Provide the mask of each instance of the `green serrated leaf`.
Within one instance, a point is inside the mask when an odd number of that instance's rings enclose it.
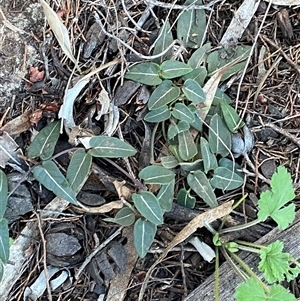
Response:
[[[51,191],[60,198],[74,204],[77,204],[76,196],[66,179],[55,164],[51,161],[44,161],[41,166],[34,167],[33,172],[34,177],[38,181],[44,186]]]
[[[188,10],[181,13],[178,19],[177,26],[177,36],[179,40],[181,40],[184,46],[190,48],[199,48],[204,38],[206,26],[206,21],[205,10],[199,10],[191,9],[193,10]],[[183,4],[186,5],[194,4],[197,5],[202,5],[202,0],[188,0]]]
[[[188,129],[187,131],[180,132],[178,135],[178,148],[180,157],[184,160],[187,161],[193,158],[198,152],[198,150],[191,133]]]
[[[7,219],[3,218],[0,222],[0,258],[3,263],[7,263],[7,262],[9,258],[9,234],[8,223]]]
[[[148,166],[141,170],[139,174],[139,178],[144,180],[146,184],[167,184],[171,182],[174,178],[175,176],[174,172],[171,171],[161,166]]]
[[[8,184],[6,175],[1,169],[0,172],[0,220],[2,219],[6,210],[7,203],[8,189]]]
[[[143,216],[149,221],[155,225],[158,225],[163,223],[163,213],[159,203],[157,199],[153,193],[147,191],[143,191],[139,193],[135,193],[131,196],[135,206],[141,215]]]
[[[165,156],[161,158],[161,162],[162,166],[168,169],[171,169],[177,167],[179,163],[175,156]]]
[[[156,109],[155,109],[147,113],[144,118],[145,121],[153,123],[161,122],[167,120],[171,117],[171,112],[166,104]]]
[[[194,69],[198,68],[204,63],[205,63],[208,56],[208,53],[211,49],[211,45],[209,42],[196,50],[191,56],[188,61],[188,64]],[[203,69],[207,70],[204,68],[203,68]]]
[[[119,139],[114,137],[100,136],[95,136],[90,139],[90,145],[92,149],[90,149],[88,153],[94,157],[118,158],[120,158],[132,156],[136,154],[136,150],[129,144]]]
[[[150,248],[152,243],[153,243],[157,228],[156,225],[155,225],[148,221],[144,220],[143,221],[140,217],[136,222],[134,226],[134,230],[133,234],[134,238],[134,246],[138,254],[141,258],[144,258]]]
[[[211,119],[210,123],[209,134],[209,140],[208,138],[210,148],[212,152],[216,154],[220,154],[221,156],[226,157],[229,153],[231,149],[231,134],[227,127],[222,120],[219,115],[215,114]]]
[[[161,186],[161,187],[157,195],[157,199],[163,211],[168,212],[172,209],[172,207],[174,196],[175,179],[174,179],[169,183]]]
[[[195,120],[194,113],[192,113],[188,107],[185,104],[181,103],[176,103],[174,107],[172,112],[172,116],[177,119],[182,121],[186,121],[189,124],[194,122]]]
[[[172,79],[178,77],[180,77],[191,72],[193,69],[188,65],[182,62],[177,61],[173,60],[167,60],[162,63],[160,67],[162,69],[161,70],[160,74],[162,78],[167,79]]]
[[[178,193],[177,198],[177,203],[182,206],[188,208],[194,208],[196,202],[196,198],[192,196],[191,196],[189,191],[183,188],[181,188]]]
[[[80,149],[76,150],[72,157],[66,173],[66,178],[69,183],[71,188],[75,191],[80,187],[88,175],[89,173],[92,162],[92,156],[88,153],[86,153],[84,149]]]
[[[214,175],[210,182],[213,187],[216,188],[229,191],[237,188],[243,185],[244,183],[244,178],[234,172],[232,172],[232,169],[228,169],[224,167],[217,167],[214,171]]]
[[[214,170],[218,167],[218,163],[217,162],[216,157],[211,151],[209,147],[209,143],[208,142],[205,138],[201,137],[200,140],[200,145],[201,153],[203,161],[204,168],[204,172],[207,174],[209,170]]]
[[[269,215],[278,225],[279,229],[283,230],[287,228],[290,223],[294,220],[295,216],[295,204],[291,204],[286,207],[282,208],[282,207],[295,198],[295,194],[290,173],[288,173],[287,169],[282,166],[279,166],[276,173],[274,173],[271,179],[271,185],[272,191],[266,191],[261,194],[258,204],[259,207],[258,218],[262,221],[266,220]]]
[[[188,79],[192,80],[196,82],[202,87],[207,76],[207,73],[206,68],[202,67],[199,67],[195,69],[189,73],[185,75],[182,77],[184,81],[188,80]]]
[[[168,80],[164,80],[152,93],[148,102],[148,106],[149,110],[154,110],[166,105],[171,102],[178,98],[180,94],[180,90],[179,87],[174,87],[172,81]]]
[[[233,133],[237,133],[238,131],[238,129],[242,128],[245,124],[241,119],[235,110],[226,102],[222,101],[220,104],[222,112],[223,117],[226,124],[229,130]]]
[[[47,160],[53,155],[55,147],[59,137],[60,133],[60,121],[55,121],[57,122],[53,122],[41,130],[35,137],[30,145],[28,149],[28,157],[30,158],[34,158],[39,157],[43,160]]]
[[[297,301],[297,300],[293,294],[291,293],[284,287],[281,285],[277,284],[272,286],[271,286],[269,295],[267,300],[270,301]]]
[[[188,100],[193,102],[196,103],[203,103],[205,100],[205,94],[202,88],[195,80],[191,79],[187,79],[184,83],[182,90]]]
[[[155,55],[161,53],[171,45],[173,41],[173,37],[172,33],[170,29],[170,25],[169,21],[166,21],[160,30],[159,34],[159,38],[157,39],[153,53],[153,55]],[[164,61],[171,59],[173,52],[172,48],[165,53],[165,54],[160,57],[156,59],[153,61],[159,64],[160,64]]]
[[[125,208],[120,209],[114,218],[104,218],[103,220],[108,222],[112,222],[123,226],[129,226],[133,224],[135,220],[135,215],[133,211],[128,207],[123,207]]]
[[[146,62],[144,63],[140,63],[135,65],[131,67],[127,73],[126,72],[124,78],[139,82],[143,84],[152,86],[159,85],[162,81],[159,76],[159,74],[160,68],[158,64],[150,62]]]
[[[214,193],[210,183],[206,176],[203,172],[198,170],[193,173],[190,173],[187,177],[187,181],[191,189],[200,197],[201,197],[206,204],[211,207],[217,207],[218,205],[215,194]]]

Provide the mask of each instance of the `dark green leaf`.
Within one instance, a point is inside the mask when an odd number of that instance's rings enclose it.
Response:
[[[0,220],[2,219],[6,210],[7,203],[8,189],[8,185],[7,178],[5,174],[1,169],[0,171]]]
[[[222,89],[217,88],[212,104],[213,106],[217,106],[219,103],[223,101],[229,104],[232,102],[232,101],[228,95],[221,90]]]
[[[187,74],[182,77],[184,81],[188,80],[189,79],[193,80],[198,83],[201,87],[204,85],[204,82],[207,76],[207,73],[206,68],[202,67],[201,67],[194,69],[194,70]]]
[[[53,122],[41,130],[35,137],[30,145],[28,149],[28,157],[30,158],[34,158],[39,157],[43,160],[47,160],[51,157],[53,153],[60,134],[60,121],[55,121],[57,122]]]
[[[119,158],[120,158],[132,156],[136,154],[136,150],[129,144],[119,139],[114,137],[100,136],[95,136],[97,137],[92,137],[90,140],[90,145],[92,148],[88,153],[94,157]]]
[[[176,145],[170,144],[169,147],[169,149],[174,156],[175,156],[178,161],[178,162],[182,162],[183,161],[179,154],[178,145]]]
[[[220,104],[222,112],[223,117],[228,128],[232,133],[237,133],[238,131],[238,129],[242,128],[245,124],[241,119],[235,110],[226,102],[222,101]]]
[[[177,26],[177,35],[178,39],[182,41],[184,46],[190,48],[196,48],[200,47],[203,39],[204,41],[204,37],[206,26],[206,21],[205,10],[191,9],[193,10],[188,10],[181,13],[178,19]],[[188,5],[193,4],[198,5],[202,5],[202,0],[188,0],[183,4]]]
[[[185,171],[192,172],[198,170],[203,170],[203,161],[202,159],[198,159],[192,162],[183,162],[179,163],[180,167]]]
[[[51,191],[60,198],[74,204],[77,204],[76,196],[66,179],[55,164],[51,161],[44,161],[42,166],[38,166],[34,167],[33,172],[34,177],[44,186]]]
[[[178,135],[178,140],[179,146],[178,148],[180,157],[184,160],[187,161],[193,158],[198,152],[198,150],[191,133],[188,129],[187,131],[180,132]]]
[[[189,65],[194,69],[199,68],[204,62],[205,64],[208,54],[208,53],[211,49],[211,45],[209,42],[196,50],[189,59],[188,62]],[[204,68],[203,68],[203,69],[207,70]]]
[[[177,167],[179,163],[175,156],[165,156],[161,158],[161,162],[162,166],[168,169],[171,169]]]
[[[176,136],[181,132],[186,131],[188,130],[190,126],[188,122],[184,121],[179,121],[178,125],[172,124],[169,125],[167,136],[168,134],[168,139],[172,139]]]
[[[211,151],[216,154],[219,154],[224,157],[228,155],[230,153],[231,147],[231,134],[227,127],[222,120],[216,113],[211,119],[210,123],[209,134],[209,139],[208,139]]]
[[[168,120],[171,116],[171,112],[166,104],[157,109],[155,109],[147,113],[144,118],[145,121],[153,123],[161,122],[165,120]]]
[[[168,184],[162,185],[157,195],[157,199],[163,211],[168,212],[172,209],[172,207],[174,195],[175,179],[174,179]]]
[[[9,258],[9,234],[8,223],[7,219],[3,218],[0,222],[0,258],[3,263],[7,263],[7,262]]]
[[[180,90],[178,87],[174,87],[172,81],[168,80],[164,80],[152,93],[148,102],[148,106],[149,110],[152,110],[157,109],[177,99],[180,94]]]
[[[202,88],[196,81],[191,79],[187,79],[184,83],[182,90],[188,100],[193,102],[196,103],[203,103],[205,100],[205,94]]]
[[[197,130],[201,132],[202,130],[203,123],[202,120],[200,116],[200,111],[192,104],[191,104],[188,106],[190,110],[194,113],[195,119],[196,120],[192,123],[190,125]]]
[[[133,211],[128,207],[123,207],[125,208],[120,209],[114,218],[105,218],[103,219],[104,221],[116,223],[123,226],[129,226],[133,224],[135,220],[135,215]]]
[[[167,184],[171,182],[174,179],[175,175],[173,172],[161,166],[156,166],[152,165],[154,166],[148,166],[141,170],[139,174],[139,178],[144,180],[146,184]]]
[[[187,208],[194,208],[196,201],[195,197],[191,196],[189,191],[183,188],[181,188],[178,193],[177,200],[177,202],[178,204]]]
[[[162,78],[167,79],[171,79],[182,76],[189,73],[193,70],[190,66],[182,62],[177,61],[173,60],[169,60],[163,62],[160,67],[161,68],[161,72],[160,74]]]
[[[141,258],[145,257],[154,240],[155,234],[156,234],[157,226],[148,221],[144,220],[143,221],[140,217],[136,222],[134,226],[134,234],[133,232],[134,238],[134,245],[136,250],[138,254]]]
[[[244,183],[244,178],[239,175],[231,170],[224,167],[219,167],[214,170],[214,175],[210,182],[213,187],[224,190],[232,190],[237,188],[243,185]]]
[[[207,174],[209,170],[213,170],[217,168],[218,167],[218,163],[217,162],[216,157],[211,151],[209,147],[209,143],[208,142],[205,138],[201,137],[200,141],[200,145],[201,153],[203,161],[204,168],[204,172]]]
[[[162,81],[159,76],[159,74],[160,68],[158,64],[150,62],[146,62],[144,63],[140,63],[135,65],[131,67],[127,73],[126,72],[124,78],[128,79],[148,85],[159,85]]]
[[[217,207],[218,205],[216,198],[216,197],[210,184],[205,174],[202,172],[198,170],[193,173],[190,173],[187,178],[187,181],[192,190],[199,196],[200,196],[207,205],[211,207]]]
[[[136,208],[142,216],[143,216],[149,221],[155,225],[158,225],[163,223],[163,213],[159,203],[157,199],[153,193],[147,191],[143,191],[139,193],[135,193],[132,195],[132,199]]]
[[[183,121],[185,121],[190,124],[191,122],[192,124],[195,120],[194,113],[192,113],[188,107],[185,104],[181,103],[176,103],[174,107],[172,112],[172,116],[177,119]]]

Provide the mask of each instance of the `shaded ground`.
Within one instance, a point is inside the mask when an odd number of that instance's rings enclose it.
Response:
[[[240,158],[237,162],[243,165],[248,176],[244,187],[219,197],[220,202],[239,198],[246,193],[250,194],[243,211],[234,217],[238,220],[254,218],[256,213],[256,201],[266,184],[261,178],[269,179],[279,165],[286,166],[291,172],[297,195],[295,202],[298,206],[299,184],[299,143],[297,138],[300,119],[299,96],[299,69],[298,65],[300,28],[299,11],[291,8],[284,9],[273,6],[270,10],[254,48],[253,56],[241,83],[238,76],[231,82],[227,92],[234,101],[233,105],[248,123],[255,137],[255,146],[249,157],[254,166],[254,170]],[[120,278],[119,282],[128,281],[128,291],[124,300],[136,300],[145,274],[157,257],[185,224],[207,206],[198,198],[195,209],[181,214],[176,209],[166,216],[165,224],[159,228],[153,247],[144,259],[137,259],[133,249],[128,247],[131,231],[118,236],[100,252],[76,281],[72,277],[89,253],[113,234],[119,227],[103,221],[103,217],[114,217],[116,210],[103,214],[87,214],[70,205],[61,216],[48,220],[43,230],[44,237],[51,247],[51,239],[55,247],[47,250],[47,264],[68,268],[68,276],[64,284],[52,292],[52,300],[95,300],[112,289],[108,284],[120,272],[124,274],[130,260],[119,255],[131,251],[133,271],[126,271],[129,279]],[[44,18],[38,2],[8,1],[2,0],[1,7],[3,14],[14,28],[4,22],[4,17],[0,15],[2,39],[0,46],[0,109],[3,125],[26,112],[30,111],[30,127],[39,130],[48,122],[57,118],[57,112],[62,103],[65,89],[74,66],[64,55],[48,26],[44,27]],[[80,50],[79,60],[85,73],[116,58],[122,58],[126,63],[110,68],[93,77],[75,102],[74,113],[76,124],[100,134],[105,129],[104,120],[95,120],[99,94],[104,87],[118,106],[120,114],[120,126],[124,139],[139,149],[138,155],[129,162],[135,176],[143,164],[140,154],[144,138],[147,134],[139,116],[144,107],[140,85],[121,90],[124,68],[139,58],[115,39],[105,35],[95,21],[94,10],[99,9],[104,15],[106,11],[101,3],[88,1],[61,1],[59,8],[56,1],[49,1],[54,10],[59,12],[67,27],[77,56]],[[173,250],[154,273],[147,290],[145,300],[182,300],[210,275],[214,272],[214,264],[206,263],[191,245],[183,244]],[[157,22],[165,20],[170,8],[155,6],[142,25],[144,31],[138,31],[135,37],[128,28],[135,28],[120,3],[110,3],[107,31],[120,38],[142,55],[147,55],[158,34]],[[97,160],[92,174],[79,195],[80,201],[97,206],[119,199],[112,180],[128,180],[117,168],[101,160]],[[8,300],[18,300],[22,298],[25,288],[35,282],[43,268],[44,255],[43,244],[38,240],[32,243],[27,266],[12,290]],[[12,239],[18,237],[28,219],[37,220],[33,212],[44,208],[54,197],[48,190],[26,183],[26,192],[31,196],[32,204],[27,211],[18,213],[21,217],[13,219],[10,228]],[[229,1],[215,6],[209,22],[207,39],[216,47],[242,1]],[[253,19],[238,43],[252,46],[268,5],[262,1]],[[147,11],[145,4],[129,2],[125,6],[136,22]],[[13,136],[25,153],[32,135],[29,130]],[[246,235],[253,242],[273,227],[273,224],[267,224]],[[212,244],[207,231],[200,228],[196,234],[207,243]],[[57,152],[70,147],[64,134],[58,146]],[[162,152],[163,138],[156,140],[155,149],[156,158]],[[67,165],[70,159],[66,156],[58,159],[63,170]],[[170,23],[175,22],[179,11],[174,10],[169,17]],[[42,80],[34,81],[32,73],[38,76],[43,72]],[[117,159],[117,164],[126,169],[126,163]],[[47,292],[37,300],[48,300]],[[186,58],[190,57],[191,51],[181,54]],[[7,175],[13,170],[6,167]],[[66,248],[59,251],[61,244]],[[30,67],[36,67],[30,74]],[[18,33],[17,28],[25,32]],[[292,285],[297,286],[296,280]]]

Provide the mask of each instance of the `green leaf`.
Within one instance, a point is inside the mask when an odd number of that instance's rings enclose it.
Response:
[[[53,192],[56,196],[69,202],[75,204],[77,204],[76,196],[66,179],[60,171],[56,165],[56,164],[51,161],[44,161],[41,166],[34,167],[33,172],[34,177],[38,181],[49,190]]]
[[[149,221],[155,225],[158,225],[163,223],[163,213],[159,203],[157,199],[153,193],[147,191],[143,191],[139,193],[135,193],[131,196],[135,206],[141,215],[143,216]]]
[[[196,50],[191,56],[188,61],[188,64],[194,69],[198,68],[204,63],[205,63],[208,56],[208,53],[211,49],[211,45],[209,42]],[[206,70],[205,68],[202,69]]]
[[[206,176],[202,171],[198,170],[193,173],[190,173],[187,177],[187,181],[192,190],[200,197],[201,197],[206,204],[211,207],[217,207],[218,205],[216,198],[216,197],[210,184]]]
[[[297,300],[293,294],[292,294],[284,287],[281,285],[277,284],[272,286],[271,285],[269,296],[267,300],[270,301],[297,301]]]
[[[230,97],[220,89],[218,88],[217,88],[212,104],[213,106],[217,106],[220,102],[227,102],[225,103],[230,104],[232,101]]]
[[[41,130],[35,137],[30,145],[28,149],[28,157],[30,158],[34,158],[39,157],[43,160],[47,160],[51,157],[54,152],[55,146],[58,140],[60,133],[60,121],[55,121],[57,122],[53,122]]]
[[[196,202],[196,198],[192,196],[191,196],[189,191],[183,188],[181,188],[178,193],[177,198],[177,202],[178,204],[187,208],[194,208]]]
[[[0,258],[3,263],[7,263],[7,262],[9,258],[9,234],[8,223],[7,219],[3,218],[0,222]]]
[[[183,132],[189,129],[190,127],[189,123],[185,121],[178,121],[180,122],[176,125],[174,124],[170,124],[168,128],[168,134],[167,132],[168,139],[173,139],[176,135],[177,137],[178,133]]]
[[[148,221],[144,220],[143,221],[140,217],[136,222],[134,226],[134,234],[133,232],[134,238],[134,246],[138,254],[141,258],[144,258],[152,244],[153,243],[157,228],[156,225],[155,225]]]
[[[148,166],[141,170],[139,174],[139,178],[144,180],[146,184],[167,184],[171,182],[174,179],[175,175],[173,172],[161,166],[156,166],[152,165],[154,166]]]
[[[2,219],[6,210],[7,203],[8,189],[8,184],[6,175],[1,169],[0,172],[0,220]]]
[[[222,101],[220,104],[222,112],[223,117],[228,128],[232,133],[237,133],[238,131],[238,129],[242,128],[245,124],[241,119],[235,110],[226,102]]]
[[[90,149],[88,153],[94,157],[116,158],[120,158],[132,156],[136,154],[136,150],[129,144],[119,139],[114,137],[100,136],[95,136],[90,139],[90,145],[93,149]]]
[[[149,110],[152,110],[157,109],[175,100],[179,97],[180,93],[180,89],[178,87],[174,87],[172,81],[168,80],[164,80],[152,93],[148,102],[148,106]]]
[[[296,267],[291,268],[289,262],[290,254],[282,252],[283,248],[283,243],[280,241],[275,241],[269,245],[265,248],[260,249],[260,258],[261,260],[259,264],[259,271],[264,272],[264,277],[269,283],[273,283],[276,281],[283,281],[285,280],[290,281],[296,278],[300,272],[300,268],[296,266]]]
[[[173,60],[167,60],[162,63],[160,67],[161,68],[161,72],[160,74],[162,78],[167,79],[172,79],[178,77],[180,77],[191,72],[193,69],[188,65],[182,62],[177,61]]]
[[[192,113],[188,107],[185,104],[181,103],[176,103],[174,107],[172,112],[172,116],[177,119],[182,121],[186,121],[188,123],[193,123],[195,120],[194,113]]]
[[[283,230],[287,228],[290,223],[292,223],[295,217],[295,204],[291,204],[286,207],[282,208],[282,207],[295,198],[295,194],[290,173],[288,173],[287,169],[282,166],[279,166],[276,173],[274,173],[271,179],[271,185],[272,191],[266,191],[261,194],[258,204],[259,207],[258,218],[262,221],[266,220],[269,215],[278,225],[279,229]]]
[[[178,148],[180,157],[184,160],[187,161],[193,158],[198,152],[198,150],[191,133],[188,129],[187,131],[181,132],[178,135],[178,141],[179,145]]]
[[[196,103],[202,103],[204,102],[206,97],[204,92],[202,88],[195,80],[191,79],[187,79],[184,83],[182,90],[188,100],[193,102]]]
[[[168,212],[172,209],[172,207],[174,196],[175,179],[173,179],[170,183],[162,185],[157,195],[157,199],[163,211]]]
[[[177,167],[179,163],[175,156],[165,156],[161,158],[161,162],[162,166],[168,169],[171,169]]]
[[[172,33],[170,29],[170,25],[169,21],[166,21],[160,30],[159,34],[159,38],[157,39],[153,53],[153,55],[159,54],[160,53],[167,49],[169,45],[171,45],[173,41],[173,38]],[[160,64],[164,61],[171,59],[173,53],[173,49],[169,49],[165,54],[160,57],[156,59],[153,61],[159,64]]]
[[[86,178],[89,173],[92,162],[92,156],[88,153],[86,153],[84,149],[80,149],[76,150],[72,157],[66,173],[66,178],[69,183],[71,188],[75,191],[80,187]]]
[[[133,211],[128,207],[123,207],[125,208],[120,209],[114,218],[104,218],[103,220],[108,222],[112,222],[123,226],[129,226],[133,224],[135,220],[135,215]]]
[[[214,175],[210,182],[213,187],[216,188],[224,190],[233,190],[243,185],[244,183],[244,178],[234,172],[232,172],[232,169],[228,169],[224,167],[217,167],[214,171]]]
[[[207,174],[209,170],[213,170],[217,168],[218,166],[218,164],[215,156],[211,151],[209,147],[209,143],[208,142],[205,138],[201,137],[200,140],[200,145],[201,153],[203,161],[204,168],[204,172]]]
[[[0,284],[2,279],[3,279],[4,270],[4,266],[2,261],[1,260],[0,258]]]
[[[231,147],[231,134],[227,127],[222,120],[216,113],[211,119],[210,123],[209,134],[209,139],[208,139],[211,151],[216,154],[220,154],[221,156],[225,157],[229,154]]]
[[[206,68],[202,67],[201,67],[194,69],[194,70],[187,74],[182,77],[184,81],[188,80],[188,79],[192,80],[196,82],[202,87],[207,76],[207,73]]]
[[[177,35],[178,39],[182,41],[184,46],[190,48],[199,48],[204,38],[206,26],[206,18],[204,10],[192,9],[193,10],[188,10],[181,13],[178,19],[177,26]],[[184,4],[187,6],[191,4],[202,5],[202,0],[193,1],[195,0],[187,0]]]
[[[190,110],[194,113],[195,117],[195,121],[191,124],[189,124],[197,130],[201,132],[202,130],[203,123],[200,115],[200,111],[192,104],[191,104],[188,106]]]
[[[186,171],[191,172],[198,170],[203,170],[203,161],[202,159],[198,159],[192,162],[180,162],[179,164],[182,170]]]
[[[140,63],[135,65],[131,67],[127,73],[126,72],[124,78],[129,79],[147,85],[152,86],[159,85],[162,81],[159,76],[159,74],[160,68],[158,64],[150,62],[146,62],[144,63]]]
[[[156,109],[155,109],[147,113],[144,118],[145,121],[153,123],[161,122],[167,120],[171,117],[171,112],[166,104]]]

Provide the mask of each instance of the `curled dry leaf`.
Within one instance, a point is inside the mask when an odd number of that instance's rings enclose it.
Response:
[[[31,118],[32,111],[29,110],[29,111],[24,112],[23,114],[19,116],[7,123],[2,127],[1,126],[0,130],[5,132],[9,135],[12,136],[17,135],[26,131],[30,129],[31,127],[30,116]]]
[[[121,209],[123,206],[123,202],[119,200],[120,201],[113,201],[101,206],[97,207],[93,207],[81,206],[75,209],[81,212],[96,213],[107,213],[113,210],[114,209]],[[80,206],[80,203],[79,204]]]
[[[129,200],[131,196],[132,192],[126,185],[125,187],[126,181],[120,181],[114,180],[113,183],[115,187],[118,194],[119,198],[123,197],[125,200]]]
[[[38,82],[43,80],[44,76],[44,71],[40,71],[39,72],[38,67],[30,67],[29,72],[29,78],[32,83]]]

